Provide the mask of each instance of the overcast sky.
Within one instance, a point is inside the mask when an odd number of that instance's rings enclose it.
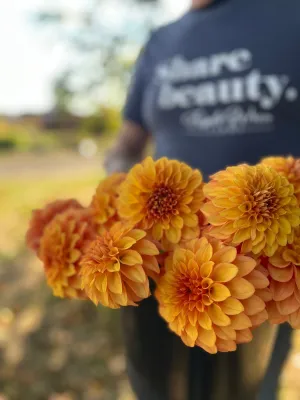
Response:
[[[0,6],[0,52],[1,56],[0,69],[0,113],[10,113],[14,114],[19,112],[42,111],[48,109],[51,104],[51,81],[65,60],[66,56],[61,46],[53,39],[52,41],[45,38],[30,21],[29,17],[33,11],[42,5],[48,4],[61,3],[67,6],[71,13],[80,10],[80,4],[89,0],[12,0],[6,1],[2,0]],[[185,10],[189,0],[164,0],[168,10],[167,19],[172,19]]]

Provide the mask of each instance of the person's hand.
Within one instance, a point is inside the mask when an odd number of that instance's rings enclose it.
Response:
[[[108,151],[105,157],[104,162],[104,167],[109,174],[116,172],[127,172],[132,166],[141,161],[149,136],[140,126],[132,122],[125,121],[122,127],[116,143],[113,148]]]

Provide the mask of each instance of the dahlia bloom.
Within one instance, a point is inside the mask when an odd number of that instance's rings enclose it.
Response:
[[[241,165],[234,167],[230,167],[212,176],[212,180],[204,186],[204,192],[209,201],[202,206],[202,210],[212,227],[209,231],[211,236],[225,241],[235,246],[242,245],[242,253],[252,252],[257,255],[261,253],[271,257],[280,246],[286,246],[288,241],[292,241],[292,235],[294,228],[298,226],[300,221],[299,217],[300,211],[293,187],[286,178],[268,166],[262,165],[255,166]]]
[[[300,203],[300,158],[294,158],[290,156],[286,158],[282,157],[267,157],[262,160],[262,164],[270,166],[282,175],[286,177],[289,181],[294,186],[294,190],[296,198]]]
[[[115,173],[107,178],[100,182],[93,197],[91,202],[90,207],[93,213],[95,223],[97,224],[99,229],[99,233],[101,233],[105,230],[110,228],[113,224],[119,220],[116,205],[119,193],[120,184],[125,180],[126,174],[120,173]]]
[[[59,297],[76,298],[85,298],[85,294],[81,289],[81,280],[79,276],[79,264],[82,256],[91,242],[96,236],[96,228],[91,221],[91,215],[89,211],[85,209],[69,209],[63,213],[56,215],[46,227],[42,236],[40,246],[40,257],[44,265],[48,285],[52,288],[54,295]]]
[[[159,303],[159,311],[162,317],[168,322],[170,329],[180,336],[184,343],[189,347],[199,346],[210,353],[234,351],[237,343],[244,343],[252,340],[252,324],[250,316],[256,315],[264,311],[265,303],[255,295],[255,287],[251,282],[254,278],[253,273],[257,263],[253,258],[237,254],[237,249],[223,244],[217,240],[210,240],[203,237],[199,239],[195,239],[176,249],[171,257],[166,260],[165,273],[160,279],[155,293]]]
[[[150,233],[154,240],[161,241],[164,248],[179,243],[183,237],[185,240],[195,238],[199,235],[198,217],[197,214],[204,200],[203,192],[202,175],[198,170],[193,170],[186,164],[164,158],[154,161],[149,157],[142,161],[144,162],[133,167],[121,187],[118,208],[120,216],[133,224],[136,224],[140,228]]]
[[[270,321],[273,323],[281,323],[287,321],[290,323],[293,328],[300,329],[300,228],[298,228],[295,233],[293,245],[291,244],[284,248],[280,248],[275,254],[274,256],[269,258],[267,268],[270,275],[270,288],[272,295],[272,302],[268,305]]]
[[[146,232],[139,229],[133,229],[130,226],[117,222],[110,230],[105,232],[94,241],[91,244],[81,262],[81,269],[80,273],[82,281],[82,288],[86,291],[87,295],[96,305],[100,303],[106,307],[117,308],[121,306],[136,305],[137,302],[150,296],[149,283],[148,275],[160,273],[158,262],[155,256],[159,254],[157,247],[150,241],[146,239]]]
[[[66,200],[57,200],[48,204],[42,209],[33,210],[32,215],[30,222],[29,228],[26,234],[26,240],[27,246],[33,250],[38,254],[39,249],[40,245],[40,241],[46,226],[56,215],[64,212],[69,209],[83,209],[83,206],[77,201],[73,199]]]

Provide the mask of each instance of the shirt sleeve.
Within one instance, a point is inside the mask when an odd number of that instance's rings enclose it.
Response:
[[[139,125],[147,132],[146,124],[144,120],[142,111],[143,97],[146,84],[147,80],[147,71],[148,71],[150,62],[148,53],[150,40],[142,50],[135,65],[133,74],[127,95],[127,97],[123,111],[123,116],[124,120],[131,121]]]

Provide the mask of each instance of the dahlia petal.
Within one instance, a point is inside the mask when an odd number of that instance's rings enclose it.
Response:
[[[275,281],[271,281],[270,288],[273,298],[276,302],[282,301],[286,299],[292,295],[294,291],[295,285],[294,281],[292,280],[289,282],[284,283]]]
[[[202,310],[202,312],[198,312],[198,322],[201,327],[206,330],[210,330],[212,327],[212,322],[210,318],[206,312]]]
[[[262,273],[256,269],[254,269],[251,273],[247,275],[247,280],[257,289],[263,289],[269,286],[269,281],[267,277]]]
[[[282,258],[280,254],[276,253],[272,257],[271,256],[269,260],[272,265],[278,268],[284,268],[288,266],[290,261],[286,261]]]
[[[178,229],[182,229],[183,228],[183,224],[184,222],[183,218],[177,215],[177,216],[172,217],[171,222],[172,226]]]
[[[300,291],[300,272],[298,268],[295,268],[295,278],[297,287]]]
[[[220,306],[225,314],[230,315],[236,315],[244,311],[244,307],[242,303],[238,300],[232,297],[230,297],[220,304]]]
[[[274,244],[276,237],[276,236],[272,230],[268,229],[266,232],[266,240],[269,246],[272,246]]]
[[[223,217],[219,215],[210,215],[209,218],[210,223],[215,226],[219,226],[225,224],[227,220]]]
[[[252,248],[252,244],[251,240],[246,240],[248,241],[243,242],[241,250],[242,253],[246,254],[250,252],[251,252]]]
[[[231,263],[235,260],[237,255],[237,251],[236,248],[227,246],[222,248],[218,251],[212,256],[212,261],[214,261],[216,263]]]
[[[242,243],[250,238],[250,234],[251,232],[249,228],[245,228],[237,231],[234,236],[232,242],[236,244]]]
[[[237,336],[236,333],[236,331],[230,326],[224,327],[214,326],[214,329],[216,334],[218,338],[225,340],[231,340],[235,341]]]
[[[144,256],[143,259],[143,267],[148,270],[152,271],[158,274],[160,273],[160,270],[158,262],[156,258],[151,256]]]
[[[150,157],[146,157],[144,161],[145,172],[144,172],[145,174],[149,179],[154,180],[156,176],[156,172],[155,165],[152,158]]]
[[[287,235],[291,233],[291,226],[289,222],[286,218],[282,217],[279,220],[279,226],[281,231],[282,229],[283,234]]]
[[[183,219],[183,221],[184,225],[185,225],[192,228],[196,226],[197,226],[198,222],[198,218],[196,214],[187,214],[182,217],[181,220]]]
[[[71,263],[75,263],[81,256],[81,251],[77,249],[73,249],[71,252],[70,258],[69,261]]]
[[[143,268],[141,265],[125,266],[126,265],[122,266],[121,273],[127,278],[132,281],[137,282],[143,283],[146,281],[147,277]]]
[[[134,246],[134,250],[138,252],[139,254],[143,255],[154,256],[159,254],[159,251],[155,245],[150,241],[145,239],[142,239]]]
[[[265,249],[266,245],[266,238],[263,239],[263,240],[255,245],[254,246],[252,242],[252,251],[254,254],[258,254],[264,250],[267,255],[267,249]],[[273,247],[268,247],[269,251],[269,254],[273,254],[276,250],[278,246],[277,244],[274,244],[274,250]],[[271,253],[270,251],[271,249]]]
[[[275,243],[271,246],[268,246],[268,244],[264,250],[265,255],[269,257],[272,257],[274,255],[278,248],[278,244],[277,242],[273,242]],[[255,253],[258,254],[258,253],[259,252]]]
[[[190,323],[192,326],[196,326],[198,318],[198,314],[196,308],[193,309],[193,310],[188,313],[188,319]]]
[[[287,316],[298,310],[299,310],[300,306],[299,302],[297,300],[294,295],[293,295],[288,298],[284,300],[277,302],[277,307],[280,314],[284,316]]]
[[[271,301],[273,297],[271,292],[270,288],[265,288],[263,289],[256,289],[256,295],[260,297],[265,303]]]
[[[200,268],[200,274],[202,278],[208,278],[211,274],[213,269],[214,263],[212,261],[208,261],[208,262],[203,263]]]
[[[276,235],[276,239],[279,245],[284,247],[285,246],[287,245],[287,237],[285,233],[281,233],[280,231],[280,233]]]
[[[101,292],[106,292],[108,283],[107,274],[105,273],[101,274],[97,274],[96,278],[95,279],[95,284],[97,289]]]
[[[127,306],[128,304],[128,299],[126,289],[124,286],[121,294],[112,293],[111,295],[115,303],[121,306]]]
[[[165,233],[167,238],[169,242],[173,244],[177,244],[180,240],[181,236],[181,230],[173,227],[169,227],[171,228],[167,229]]]
[[[121,294],[122,292],[122,281],[119,272],[115,272],[107,274],[107,281],[108,289],[112,292],[117,294]]]
[[[232,280],[237,274],[238,272],[238,268],[234,264],[228,263],[221,263],[216,265],[211,275],[211,279],[217,282],[228,282]]]
[[[212,300],[217,302],[221,302],[227,299],[231,294],[229,290],[226,286],[219,283],[214,283],[210,288],[209,292]]]
[[[96,305],[100,303],[99,302],[103,305],[107,307],[110,305],[108,292],[99,292],[98,295],[98,297],[94,296],[94,301],[93,298],[91,299]]]
[[[207,294],[203,295],[202,296],[202,302],[204,306],[210,306],[212,303],[213,302],[209,295],[205,295]]]
[[[142,264],[143,262],[141,255],[136,251],[132,250],[127,250],[125,251],[124,251],[120,258],[121,263],[127,265],[129,265]]]
[[[217,339],[217,347],[218,351],[223,352],[231,352],[236,351],[237,348],[236,343],[237,342],[233,341],[227,340]]]
[[[284,268],[278,268],[274,267],[271,265],[269,265],[268,269],[272,278],[277,281],[282,282],[288,282],[293,276],[293,272],[294,272],[292,264],[290,267]]]
[[[198,275],[199,268],[197,263],[194,259],[190,259],[188,263],[188,268],[190,271],[191,276],[195,279],[197,279]]]
[[[235,278],[227,284],[232,296],[240,300],[243,300],[248,298],[254,294],[255,290],[254,286],[247,280],[243,278]]]
[[[278,233],[279,229],[279,225],[277,221],[278,220],[273,220],[270,226],[270,228],[276,236]]]
[[[248,316],[252,316],[264,310],[265,308],[265,304],[263,300],[257,296],[255,295],[253,295],[253,296],[243,301],[245,312]]]
[[[201,313],[204,312],[204,303],[203,305],[202,301],[198,301],[197,303],[196,301],[196,306],[197,310]]]
[[[254,315],[249,317],[251,321],[253,329],[259,326],[264,323],[264,322],[268,320],[269,316],[267,311],[266,309]]]
[[[252,341],[253,337],[253,335],[250,329],[248,328],[249,329],[240,330],[235,333],[237,333],[236,338],[236,342],[237,344],[248,343]]]
[[[181,248],[176,248],[175,252],[174,250],[173,261],[175,265],[181,263],[185,263],[187,255],[186,257],[187,251]],[[193,252],[192,255],[193,257]]]
[[[188,347],[194,347],[195,345],[195,340],[190,337],[186,332],[183,332],[181,336],[181,338],[184,344]]]
[[[300,263],[300,257],[298,253],[290,249],[285,249],[282,255],[285,261],[286,262],[290,262],[296,265],[299,265]]]
[[[148,297],[149,297],[150,293],[149,286],[149,282],[147,279],[145,283],[141,283],[135,282],[131,280],[127,280],[126,283],[127,287],[127,291],[128,291],[128,287],[134,292],[139,299],[144,299]]]
[[[198,329],[194,326],[192,324],[188,323],[185,328],[186,332],[191,339],[195,342],[198,336]]]
[[[182,232],[182,239],[185,240],[190,240],[199,237],[200,231],[200,227],[197,226],[196,228],[189,228],[185,226],[184,225]]]
[[[287,217],[292,227],[297,227],[299,224],[299,217],[293,214],[289,214]]]
[[[235,220],[239,218],[244,213],[237,207],[232,207],[234,208],[226,209],[225,209],[222,211],[220,213],[221,216],[226,218],[230,220]]]
[[[218,350],[217,349],[216,345],[215,345],[211,347],[207,346],[202,342],[199,340],[197,340],[195,344],[204,350],[208,353],[211,354],[216,354]]]
[[[201,329],[201,327],[198,331],[198,333],[197,340],[198,340],[206,345],[206,346],[211,347],[215,345],[216,339],[216,335],[213,329],[208,330],[206,329]]]
[[[130,237],[124,237],[122,238],[116,242],[116,246],[120,249],[122,250],[126,250],[132,247],[136,242],[136,240]]]
[[[163,235],[163,228],[161,223],[158,223],[154,224],[154,225],[152,229],[152,235],[154,240],[160,241]]]
[[[288,320],[293,329],[300,329],[300,309],[298,309],[298,310],[292,313],[288,318]]]
[[[253,327],[250,319],[244,312],[237,315],[231,317],[231,327],[236,330],[242,330]]]
[[[222,310],[219,306],[215,304],[212,304],[207,308],[208,314],[214,324],[220,326],[226,326],[230,325],[230,319]]]
[[[281,324],[287,321],[287,317],[280,314],[277,307],[277,303],[276,303],[273,301],[271,301],[271,302],[267,304],[268,319],[271,324]]]
[[[234,207],[235,204],[229,199],[231,198],[225,197],[218,197],[214,199],[213,198],[212,203],[217,207],[226,208],[230,208]]]
[[[256,262],[253,258],[242,255],[237,255],[235,262],[234,262],[238,269],[238,273],[237,276],[239,277],[243,277],[247,275],[253,271],[256,266]]]
[[[199,265],[199,266],[205,263],[210,261],[211,257],[212,257],[213,251],[211,244],[207,243],[208,244],[205,244],[197,251],[195,259]]]
[[[209,202],[202,205],[201,210],[206,216],[214,215],[219,213],[219,208],[215,207],[212,203]],[[205,190],[205,187],[204,188]]]

